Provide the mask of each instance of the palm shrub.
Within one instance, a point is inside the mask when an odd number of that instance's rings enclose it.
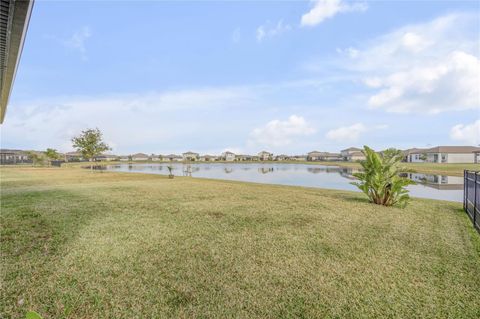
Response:
[[[367,195],[371,202],[380,205],[388,206],[397,205],[404,208],[410,200],[406,186],[416,183],[409,179],[400,176],[400,173],[408,170],[401,167],[400,163],[402,159],[402,155],[401,151],[393,149],[389,149],[380,154],[365,145],[363,152],[366,158],[361,164],[364,171],[352,174],[360,181],[351,183],[356,186]]]

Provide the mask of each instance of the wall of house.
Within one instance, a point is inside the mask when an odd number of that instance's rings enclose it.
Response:
[[[227,154],[225,158],[226,161],[234,161],[235,159],[235,155],[233,154]]]
[[[461,154],[447,154],[447,162],[450,163],[474,163],[475,159],[475,157],[474,153],[468,154],[469,153],[465,153]]]
[[[364,157],[366,156],[360,155],[351,155],[353,156],[349,156],[348,159],[350,161],[359,161],[367,159]]]

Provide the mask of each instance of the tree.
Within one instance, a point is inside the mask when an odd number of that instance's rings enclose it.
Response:
[[[46,157],[50,160],[50,163],[55,160],[57,160],[61,157],[60,156],[56,149],[48,148],[47,148],[45,152]]]
[[[73,146],[78,152],[82,154],[82,157],[90,161],[91,161],[97,156],[111,149],[103,140],[103,136],[101,132],[98,128],[93,129],[89,129],[82,131],[80,135],[76,137],[72,138],[72,142]],[[93,165],[91,165],[91,169],[93,169]]]
[[[32,161],[33,166],[35,166],[40,163],[41,164],[43,164],[44,159],[41,155],[36,152],[32,151],[28,151],[27,154],[27,155]]]
[[[361,181],[352,183],[365,193],[371,201],[376,204],[387,206],[397,205],[401,207],[405,207],[409,200],[408,190],[404,187],[416,183],[409,179],[400,176],[400,173],[408,170],[398,166],[402,159],[402,155],[401,151],[393,149],[389,149],[383,152],[383,154],[379,154],[367,146],[364,146],[363,152],[367,159],[361,162],[364,171],[352,174]]]

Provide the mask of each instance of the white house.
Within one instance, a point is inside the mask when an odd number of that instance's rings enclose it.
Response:
[[[423,162],[434,163],[475,163],[476,157],[474,152],[480,152],[480,147],[468,146],[438,146],[433,148],[425,149],[419,149],[409,152],[407,159],[408,162],[415,162],[419,163]]]
[[[162,161],[162,156],[160,155],[151,154],[150,159],[153,161]]]
[[[189,151],[182,154],[183,158],[183,160],[188,161],[197,161],[199,158],[199,154],[194,152]]]
[[[345,161],[358,161],[365,160],[366,158],[364,154],[362,153],[362,149],[354,147],[351,147],[340,151],[342,152],[341,153],[341,158]]]
[[[235,155],[235,160],[238,161],[251,161],[253,160],[253,156],[249,155],[241,154],[237,155]]]
[[[290,160],[290,156],[289,156],[285,154],[282,154],[275,156],[275,161],[286,161]]]
[[[149,160],[149,156],[147,154],[141,153],[137,153],[132,155],[131,156],[132,161],[147,161]]]
[[[118,156],[110,154],[103,154],[95,157],[95,161],[114,161],[118,160]]]
[[[27,152],[21,150],[17,150],[1,149],[0,152],[0,164],[10,164],[25,163],[30,161],[29,157]]]
[[[342,160],[342,155],[338,153],[321,152],[317,151],[313,151],[308,153],[307,158],[308,161],[337,161]]]
[[[162,161],[167,162],[174,162],[172,161],[181,162],[183,159],[183,157],[179,155],[174,154],[170,154],[168,155],[162,156]]]
[[[210,162],[215,161],[217,160],[217,156],[211,155],[203,155],[199,157],[200,162],[201,161]]]
[[[258,153],[258,156],[261,161],[263,161],[272,160],[273,154],[266,151],[261,151],[263,152]]]
[[[293,156],[289,159],[296,161],[307,161],[307,156],[305,155],[296,155],[294,156]]]
[[[479,163],[480,165],[480,149],[479,151],[475,151],[473,152],[474,154],[475,163]]]
[[[79,152],[68,152],[64,155],[65,157],[65,161],[68,162],[74,162],[83,161],[83,158],[81,153]]]
[[[227,151],[222,154],[222,160],[227,161],[235,161],[235,154],[229,151]]]

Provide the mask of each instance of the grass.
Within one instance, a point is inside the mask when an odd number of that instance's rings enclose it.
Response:
[[[370,204],[359,193],[176,177],[172,180],[158,175],[91,172],[79,169],[33,168],[1,168],[1,218],[2,296],[0,300],[0,318],[20,318],[29,310],[35,310],[47,318],[356,318],[479,318],[480,236],[473,229],[459,203],[416,199],[405,209],[383,207]]]
[[[480,164],[465,163],[463,164],[441,163],[402,163],[403,166],[413,171],[413,172],[429,174],[447,175],[456,176],[463,176],[465,169],[480,171]],[[318,165],[335,166],[355,168],[361,168],[360,163],[356,162],[317,162],[295,161],[272,161],[262,162],[256,161],[252,162],[246,161],[240,162],[220,162],[223,163],[237,164],[260,163],[272,163],[305,164]],[[67,167],[76,167],[90,165],[84,162],[80,163],[70,162],[63,165]],[[127,164],[129,162],[96,162],[95,165],[123,164]],[[163,162],[142,161],[140,162],[131,162],[134,163],[165,163]],[[210,162],[198,162],[201,163],[212,163]],[[219,161],[214,163],[220,163]]]

